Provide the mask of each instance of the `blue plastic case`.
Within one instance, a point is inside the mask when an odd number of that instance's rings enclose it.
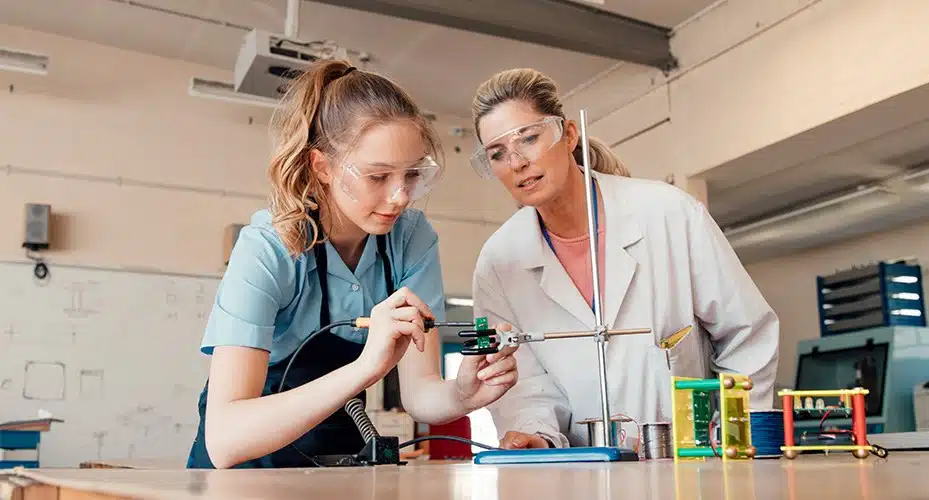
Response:
[[[633,450],[609,447],[577,447],[575,448],[553,448],[531,449],[501,450],[492,450],[477,453],[474,457],[474,464],[521,464],[544,463],[601,462],[638,461],[638,456]]]

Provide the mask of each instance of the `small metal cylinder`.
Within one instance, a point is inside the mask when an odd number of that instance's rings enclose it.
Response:
[[[645,459],[664,459],[673,458],[673,445],[671,429],[671,424],[666,422],[648,423],[642,425],[642,443],[640,449],[642,450]]]
[[[604,431],[603,420],[599,418],[593,418],[580,421],[579,423],[587,426],[587,442],[589,447],[603,447],[618,446],[621,441],[622,422],[620,418],[614,417],[610,422],[609,429]],[[604,440],[604,436],[611,436],[611,443]]]

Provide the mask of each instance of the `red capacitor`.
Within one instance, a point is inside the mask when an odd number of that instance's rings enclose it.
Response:
[[[794,432],[793,397],[789,395],[784,395],[782,398],[783,413],[784,433],[784,442],[785,446],[794,446]]]
[[[854,394],[852,401],[853,434],[855,439],[855,444],[859,446],[863,446],[867,444],[866,412],[865,403],[865,399],[863,394]]]

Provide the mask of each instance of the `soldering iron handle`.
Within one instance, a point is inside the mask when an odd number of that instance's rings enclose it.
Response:
[[[446,322],[439,322],[431,318],[428,318],[422,323],[426,330],[431,330],[438,326],[474,326],[474,323],[454,322],[450,323]],[[371,325],[371,318],[360,317],[362,318],[355,318],[355,328],[369,328]]]

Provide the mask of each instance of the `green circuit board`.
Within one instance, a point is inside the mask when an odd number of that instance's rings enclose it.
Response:
[[[711,393],[708,391],[702,391],[694,390],[692,395],[693,401],[692,405],[694,432],[694,446],[711,446],[710,433],[709,429],[713,413]]]
[[[480,317],[475,320],[475,329],[479,331],[489,330],[488,322],[488,318],[486,317]]]

